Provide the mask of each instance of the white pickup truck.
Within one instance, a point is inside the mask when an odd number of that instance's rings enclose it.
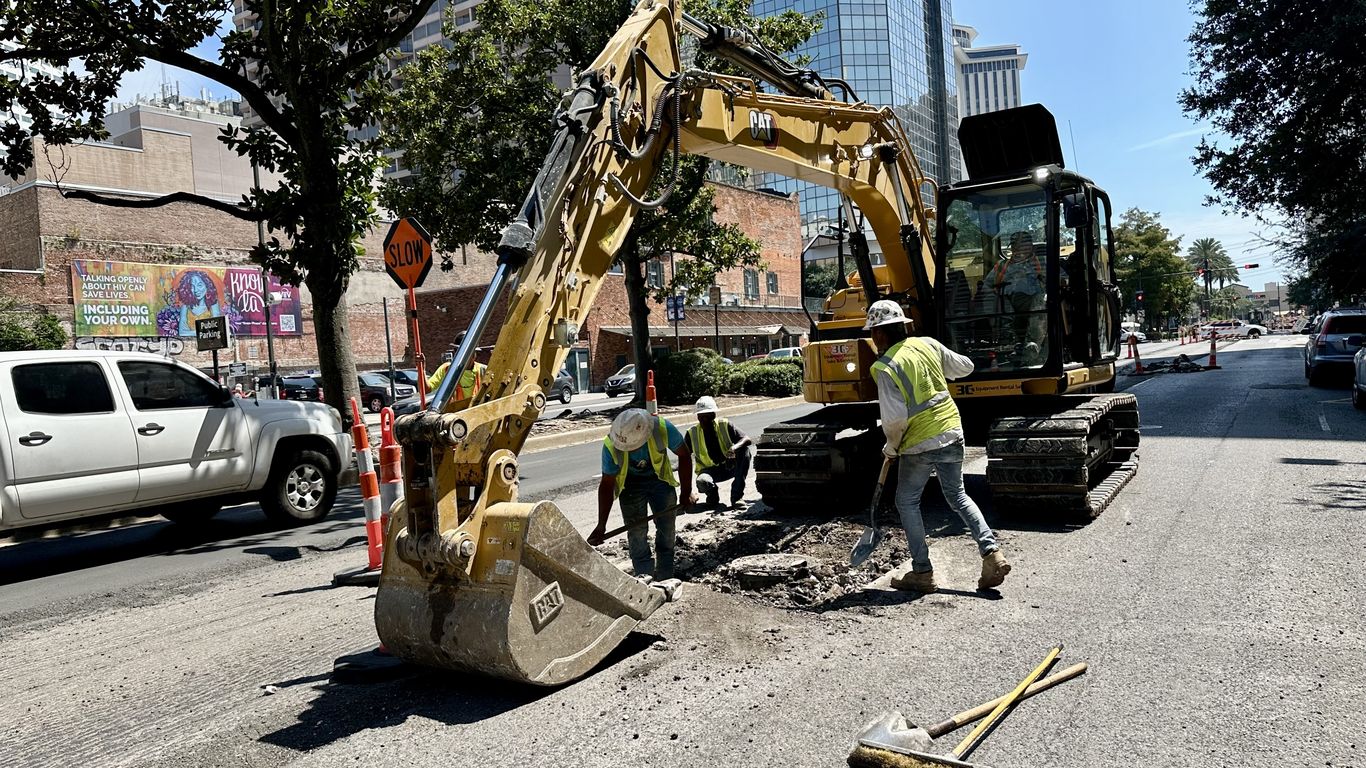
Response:
[[[270,518],[293,525],[319,520],[331,512],[343,473],[351,466],[351,440],[337,411],[326,404],[237,398],[195,369],[169,359],[142,353],[69,350],[0,353],[0,532],[119,513],[160,514],[176,522],[205,521],[225,505],[257,500]]]

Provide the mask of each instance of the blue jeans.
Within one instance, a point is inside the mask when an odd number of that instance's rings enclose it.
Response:
[[[1000,549],[980,510],[965,491],[962,478],[962,466],[964,458],[964,446],[961,441],[940,449],[916,454],[902,454],[898,460],[898,486],[895,499],[912,556],[912,571],[925,572],[932,570],[922,515],[920,509],[921,498],[932,470],[936,470],[945,500],[963,521],[978,544],[980,554],[983,556]]]
[[[623,522],[628,525],[646,518],[651,510],[655,515],[655,557],[652,556],[648,538],[648,523],[632,528],[628,532],[628,548],[636,576],[650,575],[659,580],[673,578],[675,547],[675,512],[670,509],[678,503],[675,488],[654,477],[628,477],[619,499]]]
[[[752,458],[752,447],[746,446],[743,450],[737,451],[735,459],[725,461],[719,465],[700,470],[696,478],[696,484],[710,502],[714,499],[719,501],[719,483],[733,479],[730,495],[732,505],[741,500],[745,493],[747,480]]]

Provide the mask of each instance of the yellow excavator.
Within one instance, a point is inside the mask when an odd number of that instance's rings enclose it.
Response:
[[[666,594],[623,573],[589,546],[553,502],[518,499],[518,454],[545,401],[543,393],[560,366],[638,210],[667,204],[671,181],[658,199],[645,199],[658,172],[676,180],[678,155],[686,152],[835,188],[882,244],[886,263],[872,264],[860,226],[852,233],[858,274],[829,301],[805,355],[807,399],[864,414],[785,425],[763,442],[765,485],[788,473],[801,484],[862,473],[861,441],[841,442],[846,422],[868,430],[866,401],[875,398],[869,367],[876,355],[861,328],[864,306],[884,296],[900,300],[923,333],[947,328],[976,359],[995,354],[993,367],[1017,365],[1013,378],[992,372],[955,396],[1017,402],[1112,381],[1117,322],[1097,330],[1092,310],[1046,310],[1049,351],[977,331],[978,315],[944,317],[939,307],[958,300],[935,275],[988,279],[998,255],[997,229],[1014,208],[1041,208],[1046,222],[1059,205],[1084,238],[1072,244],[1054,223],[1041,229],[1043,249],[1085,262],[1087,271],[1069,271],[1071,286],[1088,279],[1085,295],[1101,295],[1114,280],[1093,253],[1101,243],[1093,188],[1058,169],[1047,179],[1030,178],[978,203],[970,187],[950,189],[965,201],[949,210],[957,235],[935,256],[932,210],[920,194],[935,185],[922,174],[894,112],[858,101],[848,84],[790,65],[743,30],[712,25],[684,13],[679,0],[643,0],[563,100],[545,163],[498,246],[498,265],[451,365],[463,371],[500,301],[508,306],[481,389],[457,401],[453,376],[446,377],[425,411],[397,419],[395,432],[403,448],[405,496],[391,511],[375,613],[378,634],[388,651],[406,660],[541,685],[560,685],[590,672],[635,626],[665,603]],[[1051,473],[1090,466],[1072,437],[1059,434],[1051,451],[1019,448],[1028,459],[1007,464],[1025,495],[1037,486],[1066,495]],[[1036,430],[1074,421],[1071,411],[1089,407],[1078,401],[1075,408],[1031,407],[991,426],[1002,457]],[[678,38],[683,31],[696,37],[702,48],[753,76],[733,76],[683,69]],[[1108,426],[1122,403],[1101,407],[1082,433],[1086,449],[1109,440],[1108,460],[1118,449]],[[1076,333],[1111,356],[1091,355],[1079,370],[1060,348],[1083,349]],[[1040,324],[987,317],[986,325],[1027,334]],[[1043,271],[1050,289],[1058,284],[1059,255]],[[1024,364],[1043,354],[1043,367]]]

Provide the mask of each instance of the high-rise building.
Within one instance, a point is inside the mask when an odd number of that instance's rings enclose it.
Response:
[[[795,52],[810,58],[808,67],[819,73],[849,81],[861,99],[871,104],[890,106],[900,118],[922,170],[939,183],[950,183],[962,177],[956,130],[958,122],[957,80],[952,39],[951,0],[753,0],[752,9],[756,16],[769,16],[793,9],[806,14],[825,13],[823,28]],[[800,193],[803,223],[835,221],[839,206],[839,195],[833,190],[780,178],[762,177],[754,181],[759,186]]]
[[[1024,69],[1028,57],[1017,44],[1008,44],[979,47],[972,46],[978,34],[974,27],[962,25],[953,25],[953,49],[958,81],[958,110],[959,118],[1021,106],[1020,71]]]
[[[29,80],[37,73],[56,79],[62,77],[62,69],[34,59],[11,59],[9,60],[0,60],[0,77],[22,82]],[[27,132],[32,124],[32,118],[23,107],[15,104],[12,113],[21,128]],[[0,51],[12,51],[20,47],[17,42],[6,40],[0,40]]]

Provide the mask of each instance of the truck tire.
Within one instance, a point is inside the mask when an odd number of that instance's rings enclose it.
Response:
[[[384,398],[380,396],[375,396],[369,399],[367,406],[370,413],[379,413],[386,405]]]
[[[192,526],[206,523],[216,515],[221,509],[221,503],[215,499],[202,499],[204,500],[188,501],[168,505],[157,509],[157,514],[179,526]]]
[[[338,478],[330,459],[319,451],[307,449],[293,449],[276,456],[270,475],[260,497],[260,504],[267,517],[277,522],[292,525],[300,525],[318,521],[327,516],[334,504],[338,490]]]

